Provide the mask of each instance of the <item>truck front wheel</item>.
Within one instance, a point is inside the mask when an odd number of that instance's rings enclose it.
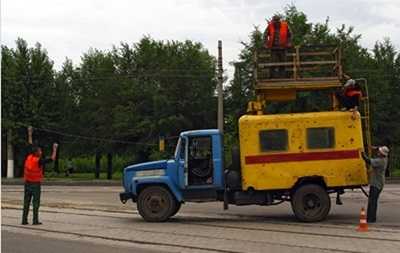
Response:
[[[162,222],[167,220],[176,209],[177,202],[174,197],[169,190],[164,187],[160,186],[150,186],[143,189],[139,194],[137,204],[138,209],[139,213],[146,221],[151,222]]]
[[[180,209],[181,205],[181,203],[177,202],[177,204],[175,208],[170,216],[171,217],[177,214]]]
[[[299,187],[295,192],[292,197],[291,205],[294,213],[297,218],[302,221],[307,222],[315,222],[320,221],[325,219],[328,214],[330,210],[331,204],[329,196],[325,189],[319,185],[315,184],[307,184]]]

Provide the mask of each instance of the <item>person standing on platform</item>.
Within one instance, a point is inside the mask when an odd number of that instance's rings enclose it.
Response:
[[[292,47],[292,36],[287,22],[283,20],[276,14],[269,23],[265,31],[265,47],[271,50],[271,63],[281,63],[286,62],[286,54],[287,48]],[[284,78],[286,75],[285,66],[272,66],[270,72],[271,78]]]

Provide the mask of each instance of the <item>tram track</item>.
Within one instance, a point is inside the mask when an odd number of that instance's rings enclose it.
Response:
[[[187,219],[203,219],[212,220],[216,222],[221,221],[221,222],[230,221],[266,223],[266,224],[283,225],[301,227],[305,226],[310,227],[328,228],[344,230],[352,230],[355,228],[348,226],[355,226],[355,223],[345,222],[304,223],[296,222],[290,221],[292,220],[282,218],[278,221],[269,217],[257,215],[249,215],[226,213],[216,213],[211,215],[198,212],[181,213],[179,213]],[[62,204],[61,205],[57,204],[43,205],[42,203],[42,207],[53,208],[66,208],[72,210],[85,211],[94,212],[92,211],[114,214],[120,214],[139,215],[138,211],[134,210],[117,210],[109,208],[90,208],[78,207],[67,204],[66,205]],[[103,217],[104,215],[77,213],[65,211],[61,213]],[[400,226],[392,224],[391,225],[385,224],[385,227],[394,230],[398,230],[400,234]],[[1,207],[4,209],[12,209],[21,210],[21,208],[12,202],[12,206]],[[373,228],[374,232],[391,233],[394,231],[388,231],[388,229]],[[57,213],[62,211],[48,210],[42,210],[41,211],[52,213],[51,212]],[[175,217],[170,218],[175,220]],[[115,206],[109,206],[113,208]]]
[[[186,249],[198,250],[218,252],[225,253],[240,253],[240,251],[235,251],[218,249],[207,247],[200,247],[184,245],[179,245],[171,243],[150,242],[132,239],[128,239],[96,235],[91,235],[82,233],[74,232],[68,232],[50,229],[40,228],[24,227],[16,225],[2,224],[2,226],[14,228],[20,228],[26,230],[38,231],[52,233],[67,235],[77,236],[82,238],[93,239],[98,239],[110,241],[115,241],[128,243],[132,243],[141,245],[162,246],[176,247]]]
[[[325,233],[321,232],[318,233],[278,228],[265,228],[244,226],[223,224],[214,224],[210,222],[228,222],[233,220],[231,219],[223,219],[193,216],[184,216],[185,220],[178,218],[172,218],[172,222],[177,225],[191,225],[212,228],[228,229],[244,231],[267,232],[286,234],[290,234],[328,238],[326,237],[335,238],[342,238],[364,240],[384,241],[391,242],[400,242],[400,239],[378,238],[363,236],[357,236],[353,235]],[[40,212],[44,212],[57,214],[74,215],[92,217],[105,217],[104,215],[98,214],[92,214],[63,211],[53,210],[43,210]],[[257,221],[258,224],[261,223],[284,226],[288,227],[293,226],[299,227],[303,224],[277,222],[273,223],[264,221],[252,220],[250,221]],[[329,229],[342,230],[347,232],[350,231],[355,230],[355,228],[346,228],[334,226],[323,226],[319,225],[317,226],[312,226],[312,228],[320,227]],[[386,233],[400,233],[400,231],[396,230],[391,231],[374,229],[373,232]],[[127,216],[123,217],[113,216],[107,216],[108,218],[121,219],[133,218],[135,216]],[[141,217],[137,213],[118,212],[117,211],[112,213],[135,215],[138,215],[137,217]],[[107,226],[106,229],[115,229],[119,227]],[[142,230],[144,232],[155,232],[152,230]],[[4,208],[7,209],[21,210],[19,208]],[[247,222],[250,220],[240,220],[240,222]],[[190,220],[203,220],[203,222],[195,221]]]
[[[132,239],[128,239],[108,236],[94,235],[82,233],[66,231],[62,231],[51,229],[40,228],[34,227],[35,228],[30,227],[8,224],[2,224],[2,226],[16,228],[21,228],[26,230],[39,231],[60,234],[78,236],[82,238],[89,238],[107,240],[112,241],[133,243],[145,245],[160,246],[166,246],[187,249],[208,251],[228,253],[239,253],[244,251],[227,250],[209,247],[202,247],[186,245],[169,243],[157,242],[152,242]],[[279,243],[267,241],[243,240],[216,237],[214,236],[194,235],[184,234],[182,233],[170,232],[152,231],[140,229],[135,229],[136,231],[160,234],[182,236],[193,237],[207,239],[211,239],[229,241],[234,241],[236,242],[241,241],[244,243],[248,243],[261,244],[265,246],[275,246],[293,248],[300,248],[306,250],[312,250],[334,252],[357,253],[361,253],[364,251],[357,251],[341,249],[327,248],[309,246],[301,245],[296,245],[284,243]]]

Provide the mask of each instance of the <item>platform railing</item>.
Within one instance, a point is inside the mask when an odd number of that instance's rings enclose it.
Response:
[[[343,72],[341,62],[342,58],[342,54],[339,47],[319,45],[317,46],[296,47],[285,49],[278,49],[278,50],[263,48],[256,51],[254,55],[255,73],[254,73],[256,81],[265,83],[272,82],[320,81],[325,80],[341,80],[343,77]]]

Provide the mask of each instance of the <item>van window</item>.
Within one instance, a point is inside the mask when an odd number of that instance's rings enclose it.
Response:
[[[259,133],[261,151],[263,152],[274,151],[286,151],[288,148],[288,131],[285,129],[277,129],[273,130],[261,130]]]
[[[326,127],[324,128],[308,128],[307,131],[307,147],[310,149],[316,149],[333,148],[335,145],[335,139],[334,128],[330,127]]]

